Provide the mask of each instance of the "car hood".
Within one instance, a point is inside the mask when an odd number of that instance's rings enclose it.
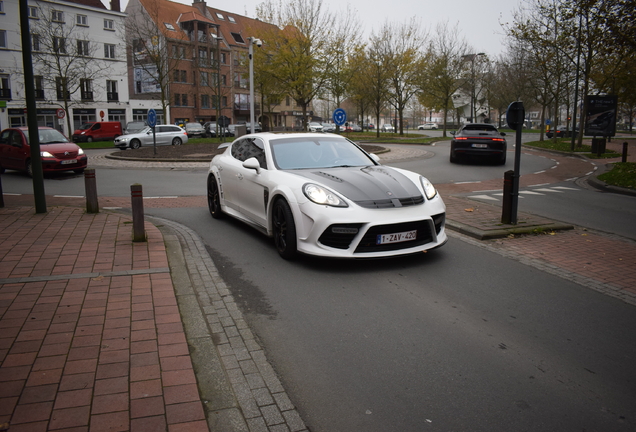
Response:
[[[412,180],[397,170],[384,166],[371,166],[361,167],[350,167],[315,169],[293,171],[293,173],[314,182],[322,184],[339,193],[363,207],[372,208],[395,207],[417,204],[423,202],[423,197],[419,189]]]
[[[40,149],[42,151],[46,151],[53,154],[58,154],[66,152],[73,153],[77,153],[80,147],[72,143],[52,143],[48,144],[41,144]]]

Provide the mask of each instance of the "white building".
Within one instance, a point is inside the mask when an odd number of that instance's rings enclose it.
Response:
[[[109,11],[99,0],[38,1],[30,0],[28,4],[29,28],[31,39],[34,80],[38,125],[56,127],[68,137],[83,123],[89,121],[119,121],[124,125],[133,119],[133,111],[130,105],[125,38],[125,14],[120,11],[119,0],[113,0]],[[21,38],[19,0],[0,0],[0,128],[26,125],[26,107]],[[64,66],[58,68],[53,60],[59,60]]]

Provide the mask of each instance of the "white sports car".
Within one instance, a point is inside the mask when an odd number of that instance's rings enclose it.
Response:
[[[367,153],[351,141],[338,135],[318,133],[278,134],[260,133],[241,137],[228,145],[224,153],[216,156],[211,161],[207,182],[209,211],[214,218],[219,218],[226,214],[248,223],[274,239],[275,246],[282,258],[291,259],[299,252],[312,255],[342,258],[372,258],[411,254],[439,247],[447,241],[445,229],[445,205],[433,185],[425,178],[413,172],[381,165],[376,155]]]

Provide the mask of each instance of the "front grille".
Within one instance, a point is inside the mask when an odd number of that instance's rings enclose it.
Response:
[[[397,198],[391,199],[373,200],[355,201],[357,205],[358,205],[364,208],[389,208],[404,207],[422,204],[424,201],[424,197],[421,195],[417,196],[398,199]]]
[[[66,155],[64,151],[60,152],[52,153],[56,158],[61,159],[73,159],[77,157],[78,153],[77,151],[71,151],[65,152],[69,154],[67,154]]]
[[[425,244],[433,241],[432,224],[430,220],[421,220],[412,222],[384,225],[373,226],[364,235],[355,252],[359,253],[378,252],[404,249]],[[398,233],[413,230],[417,230],[417,234],[416,239],[404,242],[379,245],[375,243],[378,235]]]
[[[362,224],[335,224],[328,227],[319,238],[319,242],[324,245],[327,246],[340,249],[348,249],[352,241],[359,231]]]

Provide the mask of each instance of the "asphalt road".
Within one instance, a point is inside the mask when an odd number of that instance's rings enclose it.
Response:
[[[306,258],[290,263],[279,258],[270,240],[232,220],[213,220],[204,209],[148,209],[148,214],[169,218],[190,227],[202,236],[224,280],[230,288],[311,431],[491,431],[495,430],[568,431],[592,430],[609,431],[634,430],[636,335],[631,330],[636,324],[634,307],[523,265],[454,237],[441,249],[424,255],[392,260],[347,262]]]

